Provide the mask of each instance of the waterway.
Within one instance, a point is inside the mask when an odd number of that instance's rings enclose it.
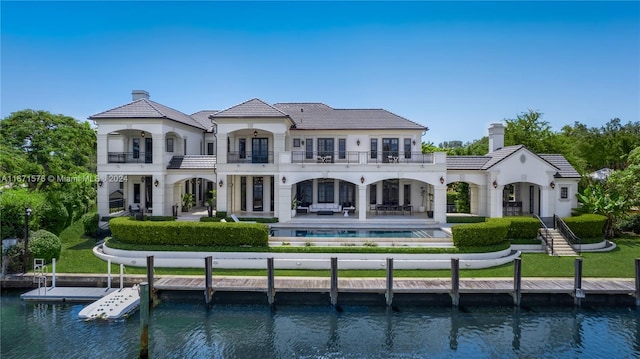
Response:
[[[341,312],[330,306],[279,306],[274,310],[262,305],[215,305],[208,309],[204,304],[165,302],[152,309],[150,321],[150,353],[152,358],[636,358],[640,357],[640,312],[634,308],[552,308],[472,307],[461,310],[449,308],[405,307],[390,309],[380,306],[344,306]],[[21,301],[16,293],[2,293],[0,312],[0,358],[134,358],[138,355],[140,328],[139,314],[134,314],[125,320],[86,322],[77,318],[84,304],[34,304]]]

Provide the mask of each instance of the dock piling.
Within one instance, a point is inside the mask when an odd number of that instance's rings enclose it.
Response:
[[[514,286],[513,297],[515,307],[520,307],[521,303],[521,258],[514,258]]]
[[[267,277],[268,275],[267,290],[268,304],[272,306],[274,305],[275,301],[274,266],[274,259],[273,257],[269,257],[268,259],[267,257]]]
[[[459,289],[459,258],[451,258],[451,282],[452,280],[451,287],[451,293],[450,293],[452,300],[452,305],[457,308],[459,305],[459,296],[460,298]]]
[[[386,300],[386,304],[387,306],[391,306],[393,301],[393,258],[387,258],[386,261],[386,296],[385,294]]]
[[[635,261],[635,292],[636,306],[640,306],[640,258],[636,258]]]
[[[331,282],[330,295],[331,305],[335,307],[338,301],[338,262],[337,257],[331,257]]]
[[[148,283],[144,282],[140,284],[140,328],[141,332],[140,337],[140,345],[139,358],[148,358],[149,356],[148,343],[149,345],[149,333],[148,329],[149,321],[149,300],[150,296],[149,287]]]
[[[52,288],[55,288],[56,286],[56,258],[52,258]]]
[[[108,266],[107,273],[107,288],[110,289],[111,289],[112,284],[111,277],[111,259],[108,259],[107,262]]]
[[[147,278],[149,289],[149,302],[153,302],[155,298],[154,279],[154,273],[153,275],[154,267],[154,256],[147,256]]]
[[[119,285],[120,289],[123,289],[124,283],[124,277],[123,279],[124,273],[124,264],[121,263],[120,266],[120,281]]]
[[[585,294],[582,288],[582,258],[579,257],[575,259],[574,264],[575,271],[574,278],[574,304],[579,307],[581,304],[581,299],[585,298]]]
[[[205,304],[210,305],[213,297],[212,274],[212,269],[213,263],[212,256],[207,256],[205,259]]]

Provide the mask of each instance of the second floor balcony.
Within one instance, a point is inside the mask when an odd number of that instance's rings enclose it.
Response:
[[[356,151],[292,151],[291,163],[298,163],[309,164],[313,163],[326,164],[330,163],[347,164],[431,164],[434,163],[434,157],[432,153],[393,151],[370,151],[366,152]]]
[[[135,151],[133,152],[108,152],[108,163],[153,163],[153,157],[152,152],[143,152]]]
[[[240,151],[236,152],[227,152],[227,163],[234,163],[238,164],[245,163],[263,164],[268,163],[274,163],[274,152],[270,151],[258,152],[253,152]]]

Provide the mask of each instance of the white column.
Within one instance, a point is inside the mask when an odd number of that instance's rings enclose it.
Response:
[[[107,164],[108,162],[108,135],[106,134],[98,134],[97,137],[97,164],[100,165]]]
[[[365,221],[367,216],[367,187],[368,186],[360,184],[362,185],[358,185],[358,204],[357,208],[358,212],[358,220],[361,221]]]
[[[228,177],[223,173],[218,173],[218,183],[215,184],[217,197],[216,199],[217,211],[224,211],[228,212],[228,185],[229,185],[228,181]],[[219,181],[223,181],[223,186],[219,186]]]
[[[277,212],[277,216],[280,222],[287,222],[292,219],[291,214],[291,204],[292,200],[291,193],[292,186],[289,184],[281,184],[278,188],[278,193],[276,206]]]
[[[446,223],[446,202],[447,204],[446,194],[447,186],[438,184],[433,186],[434,190],[433,206],[434,214],[434,220],[440,223]]]
[[[489,211],[488,208],[488,190],[487,186],[483,185],[477,185],[477,191],[476,195],[478,203],[477,204],[477,211],[475,214],[479,216],[488,216]]]
[[[552,217],[555,212],[555,201],[554,194],[555,194],[554,190],[551,190],[549,186],[546,186],[541,188],[541,210],[540,208],[541,217]]]
[[[97,202],[98,212],[101,217],[109,215],[109,189],[108,191],[109,185],[107,175],[99,173],[97,178],[102,181],[102,186],[98,185],[97,190]]]
[[[489,200],[490,206],[489,213],[489,217],[494,218],[501,218],[503,215],[503,200],[502,196],[504,188],[504,185],[498,185],[496,189],[491,184],[488,190],[489,194]]]
[[[153,164],[163,164],[164,162],[165,138],[164,134],[152,134],[152,149],[153,153],[152,158]]]
[[[161,216],[166,214],[165,209],[165,197],[166,187],[165,179],[161,176],[154,176],[151,178],[152,182],[152,205],[153,211],[152,215],[157,216]],[[156,188],[155,184],[156,179],[159,183]]]

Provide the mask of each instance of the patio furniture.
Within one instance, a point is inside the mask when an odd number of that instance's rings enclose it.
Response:
[[[309,206],[309,211],[313,213],[322,214],[326,214],[324,213],[319,213],[322,212],[333,212],[330,214],[336,213],[340,213],[342,210],[342,206],[338,204],[334,203],[314,203]]]

